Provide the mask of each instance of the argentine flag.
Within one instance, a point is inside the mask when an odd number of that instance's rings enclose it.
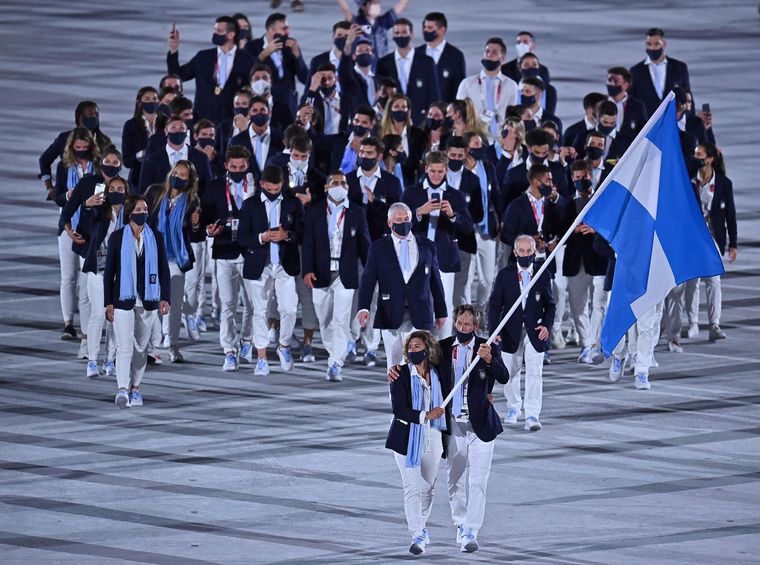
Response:
[[[671,289],[688,279],[718,275],[724,272],[722,261],[712,237],[707,228],[686,170],[679,139],[674,95],[671,91],[610,174],[586,213],[584,221],[607,240],[616,253],[616,266],[609,304],[601,335],[602,349],[607,357],[636,320],[665,298]]]

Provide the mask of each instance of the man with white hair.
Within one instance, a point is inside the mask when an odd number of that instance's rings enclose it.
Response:
[[[374,288],[378,285],[377,304],[374,327],[381,330],[385,349],[388,368],[402,362],[402,346],[404,338],[411,332],[418,329],[431,331],[434,326],[442,327],[448,314],[436,254],[435,244],[426,238],[412,234],[412,211],[406,204],[398,202],[391,205],[388,211],[388,223],[392,233],[372,242],[366,265],[360,279],[357,320],[363,326],[367,324]]]

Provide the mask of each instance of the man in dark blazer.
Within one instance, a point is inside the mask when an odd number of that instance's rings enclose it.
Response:
[[[667,44],[664,30],[657,28],[651,28],[646,33],[645,47],[647,55],[646,59],[631,67],[632,86],[629,92],[634,97],[644,102],[649,117],[653,114],[664,98],[672,90],[677,87],[684,87],[690,90],[689,70],[685,62],[666,56],[665,51]]]
[[[517,57],[505,63],[501,68],[502,73],[516,82],[519,82],[521,78],[519,59],[527,53],[536,53],[536,46],[534,34],[528,31],[519,31],[516,37],[516,46]],[[548,68],[544,64],[539,64],[539,76],[547,85],[551,80]]]
[[[369,320],[374,289],[378,285],[376,314],[373,328],[382,330],[388,368],[401,363],[403,344],[406,335],[415,329],[432,330],[434,326],[442,328],[448,314],[440,274],[435,245],[425,237],[414,235],[411,230],[413,212],[404,202],[396,202],[390,208],[388,214],[388,224],[393,233],[371,243],[366,265],[360,279],[357,320],[363,328]]]
[[[598,106],[601,102],[607,99],[607,96],[601,93],[591,92],[584,96],[583,100],[584,118],[574,123],[564,130],[562,137],[562,146],[571,146],[575,148],[576,152],[581,152],[588,132],[594,130],[596,126],[596,118]]]
[[[607,70],[607,89],[609,100],[615,103],[617,107],[617,130],[621,133],[632,139],[638,134],[646,123],[649,116],[643,103],[629,94],[632,78],[630,73],[625,67],[613,67]]]
[[[377,76],[392,78],[399,86],[399,91],[403,93],[411,100],[411,116],[414,125],[418,126],[425,120],[429,106],[434,102],[440,100],[439,88],[436,67],[434,60],[421,51],[416,51],[412,48],[413,28],[412,22],[404,18],[399,18],[394,25],[394,34],[393,39],[397,46],[395,50],[378,61],[377,70]]]
[[[313,57],[310,62],[308,78],[305,84],[310,84],[312,77],[324,63],[332,63],[336,69],[339,67],[341,58],[346,45],[348,32],[351,27],[351,22],[343,20],[334,24],[332,28],[332,44],[330,49],[320,53]]]
[[[517,103],[530,109],[532,118],[536,125],[536,127],[540,127],[542,123],[549,121],[553,122],[558,126],[560,137],[562,133],[563,126],[561,120],[542,106],[541,102],[546,90],[546,85],[540,78],[534,77],[522,79],[520,83],[517,98]]]
[[[633,139],[621,131],[617,130],[617,115],[618,109],[615,103],[606,99],[599,105],[596,130],[604,136],[604,160],[618,160],[625,152],[633,141]],[[579,153],[579,157],[585,157],[585,148],[584,151]]]
[[[282,170],[284,179],[289,191],[299,199],[306,209],[318,201],[324,198],[326,177],[314,166],[311,158],[312,148],[312,142],[306,133],[293,136],[289,141],[288,153],[281,153],[269,159],[267,165],[278,165]]]
[[[372,68],[375,60],[370,41],[365,38],[356,38],[356,32],[352,30],[348,35],[344,51],[338,66],[338,75],[342,93],[350,97],[355,107],[366,103],[371,107],[375,106],[379,87],[379,80]]]
[[[314,305],[319,323],[322,340],[329,354],[326,381],[342,381],[341,373],[348,351],[354,294],[359,285],[358,268],[359,262],[366,263],[370,242],[365,215],[361,206],[351,203],[348,197],[348,186],[344,172],[336,171],[329,176],[326,196],[310,207],[306,212],[302,250],[302,270],[304,282],[312,291]]]
[[[286,372],[292,370],[294,364],[289,345],[289,340],[295,327],[298,298],[294,277],[300,273],[299,244],[302,238],[304,210],[300,200],[282,189],[284,182],[281,168],[275,166],[266,166],[259,180],[260,191],[244,202],[240,215],[238,242],[245,250],[243,273],[246,288],[254,307],[254,345],[259,353],[254,375],[265,376],[269,374],[266,352],[268,343],[267,306],[272,293],[276,296],[280,321],[280,340],[277,352],[282,369]]]
[[[466,67],[464,55],[461,50],[448,42],[446,35],[448,24],[445,14],[438,12],[429,12],[423,19],[423,36],[426,44],[419,46],[414,50],[418,53],[424,54],[432,58],[435,64],[441,100],[449,103],[455,100],[458,87],[466,75]]]
[[[245,147],[251,155],[249,162],[249,170],[257,180],[261,175],[262,170],[269,159],[283,150],[283,135],[281,131],[270,126],[270,108],[268,102],[263,97],[254,97],[251,101],[249,113],[250,121],[249,127],[232,138],[229,145],[239,145]]]
[[[557,92],[555,87],[540,76],[541,66],[537,57],[533,52],[529,52],[518,59],[519,63],[520,77],[518,81],[518,93],[521,90],[522,82],[527,79],[538,78],[543,82],[543,92],[540,103],[547,115],[555,115],[557,102]]]
[[[507,399],[507,415],[504,421],[508,424],[516,424],[521,408],[525,410],[525,430],[538,431],[542,428],[539,420],[542,401],[542,374],[544,353],[548,350],[550,333],[554,322],[555,304],[551,288],[551,274],[545,270],[503,327],[497,339],[501,345],[503,360],[509,372],[510,381],[505,385],[505,395]],[[497,276],[490,301],[488,314],[489,334],[494,332],[503,318],[531,281],[539,266],[535,261],[536,247],[534,237],[522,234],[516,237],[513,248],[517,261],[502,269]],[[525,390],[524,401],[520,394],[520,379],[524,356],[525,362]]]
[[[435,244],[448,311],[453,311],[454,284],[456,273],[462,269],[458,242],[459,234],[471,234],[475,228],[463,193],[448,186],[446,180],[448,160],[445,154],[438,152],[430,152],[425,160],[425,176],[421,182],[406,188],[401,200],[415,212],[412,219],[414,233],[427,238]],[[451,334],[452,319],[439,330],[439,335],[444,337]]]
[[[216,19],[212,39],[216,47],[199,51],[189,62],[180,66],[178,52],[180,41],[179,31],[174,26],[169,36],[169,49],[166,59],[168,73],[178,75],[184,82],[195,78],[196,92],[194,107],[197,119],[206,118],[215,123],[232,116],[232,104],[235,93],[241,86],[248,84],[249,74],[254,63],[253,57],[236,47],[237,22],[229,16],[223,16]]]

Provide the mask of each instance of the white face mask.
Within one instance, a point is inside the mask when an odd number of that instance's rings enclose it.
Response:
[[[343,186],[332,187],[328,188],[328,194],[331,199],[336,202],[340,202],[344,200],[347,196],[348,190]]]
[[[260,79],[251,83],[251,88],[254,94],[261,96],[267,96],[270,90],[271,85],[268,80]]]
[[[298,160],[291,158],[290,161],[291,168],[303,171],[307,168],[308,160],[309,159],[299,160]]]
[[[517,43],[515,47],[518,59],[530,51],[530,47],[529,44],[523,43]]]

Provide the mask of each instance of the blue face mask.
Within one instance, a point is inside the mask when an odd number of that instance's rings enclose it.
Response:
[[[346,43],[346,37],[342,37],[338,38],[335,38],[333,44],[334,42],[334,45],[338,50],[343,51],[345,47]]]
[[[265,190],[263,190],[264,195],[272,202],[278,199],[281,193],[282,192],[278,192],[274,194],[273,194]]]
[[[478,148],[471,148],[470,150],[470,154],[472,158],[479,161],[485,159],[486,149],[487,148],[481,147]]]
[[[258,127],[263,127],[268,123],[269,119],[269,115],[267,114],[260,113],[251,117],[251,122]]]
[[[249,109],[246,107],[234,107],[233,109],[233,113],[235,116],[240,115],[245,115],[248,113]]]
[[[424,362],[428,357],[428,350],[422,350],[420,351],[411,351],[407,352],[407,357],[412,364],[418,365]]]
[[[356,63],[361,67],[366,67],[371,65],[373,61],[373,56],[369,53],[362,53],[357,55],[356,56]]]
[[[596,147],[590,146],[586,148],[586,156],[589,160],[594,161],[600,159],[603,155],[603,149]]]
[[[237,184],[241,183],[246,177],[247,173],[247,169],[246,171],[230,172],[228,172],[231,181]]]
[[[493,71],[500,67],[500,62],[498,61],[486,59],[485,58],[481,60],[481,63],[483,67],[486,71]]]
[[[121,170],[121,166],[107,165],[101,165],[101,172],[110,179],[118,175]]]
[[[455,172],[459,172],[462,168],[464,160],[460,159],[451,159],[451,157],[448,161],[448,167],[451,171]]]
[[[426,117],[426,122],[428,129],[432,130],[436,130],[440,128],[443,124],[443,120],[428,117],[427,119]]]
[[[170,187],[175,190],[182,191],[186,190],[187,186],[187,180],[179,177],[173,174],[170,178]]]
[[[400,150],[396,152],[395,160],[397,164],[403,165],[407,159],[407,154],[403,151]]]
[[[183,131],[178,131],[176,132],[170,132],[167,134],[167,138],[170,143],[174,145],[182,145],[186,141],[187,133]]]
[[[591,189],[592,184],[590,180],[586,179],[581,179],[574,181],[573,185],[576,192],[581,193],[588,193]]]
[[[536,96],[530,95],[532,96],[522,95],[521,100],[521,105],[526,106],[532,106],[536,101]]]
[[[538,187],[541,195],[545,197],[550,195],[552,192],[552,188],[550,185],[542,184]]]
[[[132,213],[130,216],[130,220],[139,226],[143,226],[146,222],[148,217],[148,212],[142,213]]]
[[[394,35],[393,40],[399,48],[403,49],[407,47],[411,41],[411,37],[409,36],[395,36]]]
[[[157,110],[159,106],[159,105],[158,101],[152,101],[148,102],[143,102],[141,103],[143,111],[149,114],[154,114]]]
[[[474,336],[474,331],[468,332],[465,333],[455,329],[455,334],[457,339],[460,344],[465,344],[469,342]]]
[[[221,46],[225,44],[227,41],[227,35],[225,34],[218,34],[214,33],[212,36],[212,43],[217,46]]]
[[[209,147],[214,145],[215,141],[213,138],[199,138],[197,142],[197,146],[201,148]]]
[[[391,111],[391,117],[395,122],[402,123],[406,122],[409,114],[408,111],[403,110]]]
[[[532,78],[537,78],[539,75],[539,69],[537,68],[527,68],[525,69],[521,69],[520,73],[523,79]]]
[[[412,226],[412,222],[401,222],[399,223],[392,223],[391,229],[395,233],[402,237],[406,237],[410,233]]]

